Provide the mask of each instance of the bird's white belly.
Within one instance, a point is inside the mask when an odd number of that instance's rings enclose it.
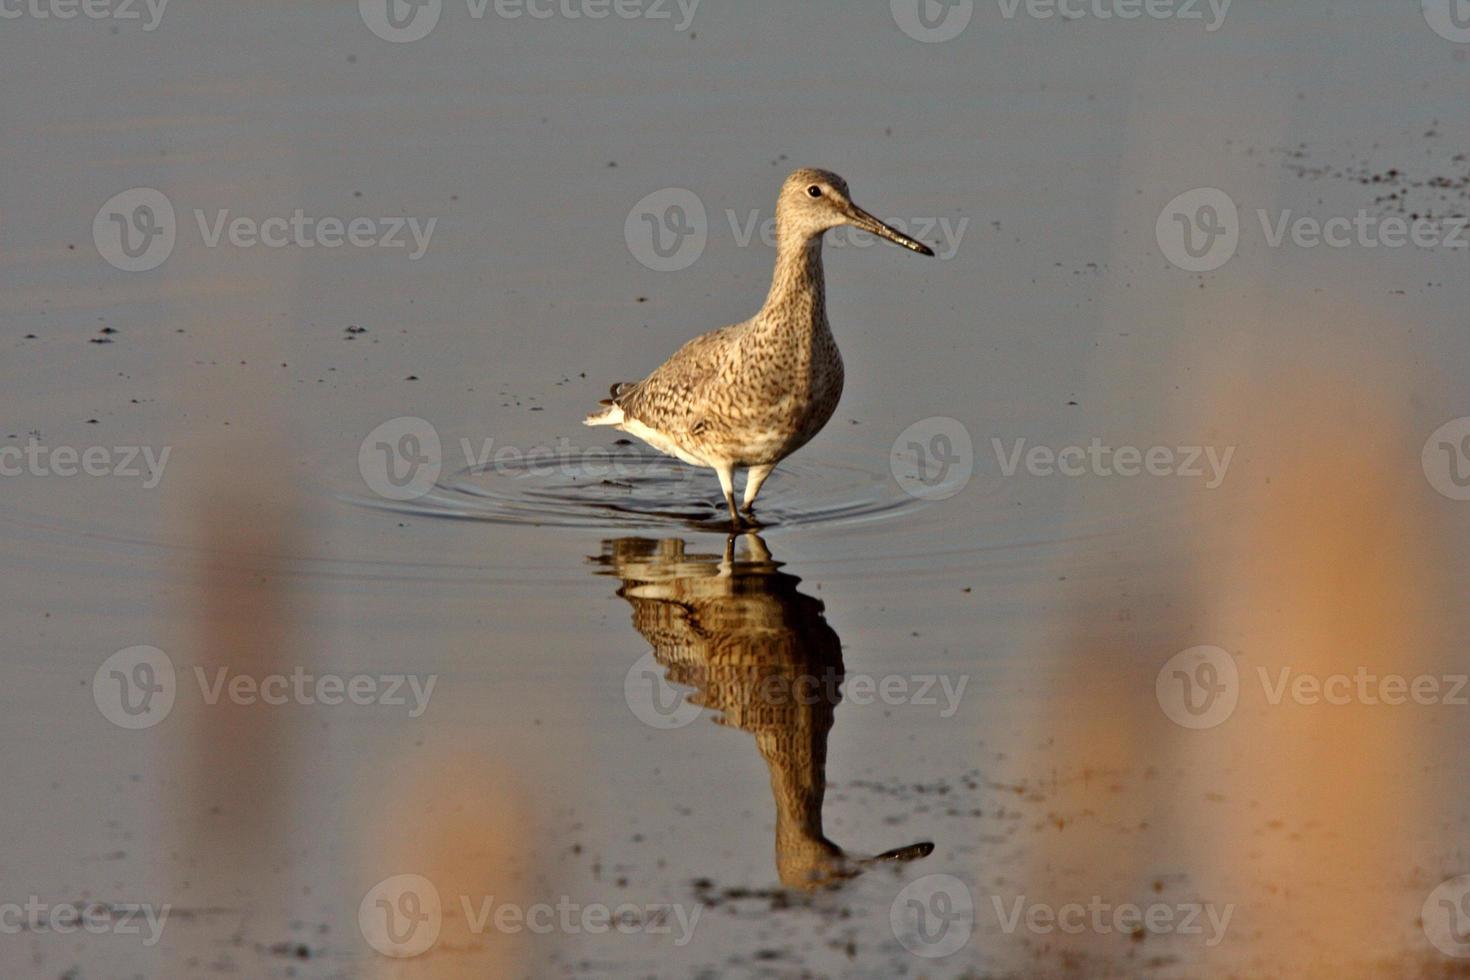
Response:
[[[663,453],[674,456],[692,465],[703,467],[712,466],[711,462],[696,454],[686,447],[681,447],[665,435],[647,426],[635,419],[625,418],[616,427],[630,434]]]

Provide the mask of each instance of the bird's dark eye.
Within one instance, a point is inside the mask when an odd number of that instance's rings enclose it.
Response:
[[[807,193],[814,198],[822,197],[822,189],[817,185],[812,185],[807,188]]]

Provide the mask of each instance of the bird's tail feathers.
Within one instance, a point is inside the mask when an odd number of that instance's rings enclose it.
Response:
[[[621,424],[624,419],[623,409],[610,399],[601,401],[599,410],[589,414],[584,420],[584,425],[592,426],[615,425]]]
[[[635,386],[634,382],[619,382],[613,384],[610,389],[611,398],[602,400],[599,404],[603,407],[597,411],[590,414],[584,419],[584,424],[589,426],[612,425],[619,425],[624,419],[624,414],[616,400]]]

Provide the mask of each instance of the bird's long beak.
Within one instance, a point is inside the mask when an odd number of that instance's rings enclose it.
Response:
[[[856,205],[849,205],[849,221],[856,227],[926,256],[935,256],[934,251],[928,246],[908,236],[886,224]]]

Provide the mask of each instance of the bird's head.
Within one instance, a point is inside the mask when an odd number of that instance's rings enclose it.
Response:
[[[842,225],[850,225],[924,255],[935,255],[931,248],[884,223],[851,201],[846,181],[835,173],[815,168],[802,168],[793,172],[784,182],[777,204],[777,224],[779,237],[804,241],[817,237],[828,229]]]

